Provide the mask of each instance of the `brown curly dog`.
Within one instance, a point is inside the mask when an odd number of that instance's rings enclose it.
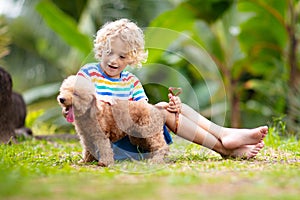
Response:
[[[114,163],[113,152],[111,143],[115,142],[128,135],[131,143],[138,146],[142,149],[150,152],[152,161],[157,162],[162,162],[164,157],[169,152],[169,148],[164,139],[163,132],[163,126],[165,122],[164,116],[159,109],[145,102],[117,100],[109,103],[103,101],[97,100],[94,85],[88,80],[79,76],[77,77],[72,75],[63,81],[57,99],[62,108],[63,114],[70,123],[74,120],[75,128],[80,138],[83,149],[83,161],[87,162],[97,159],[100,166],[107,166]]]

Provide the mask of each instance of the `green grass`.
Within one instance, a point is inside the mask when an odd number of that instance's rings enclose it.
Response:
[[[224,160],[218,155],[197,145],[185,142],[176,136],[175,141],[171,146],[171,152],[168,163],[157,165],[145,161],[135,162],[128,161],[118,162],[113,166],[108,168],[100,168],[94,163],[80,164],[81,154],[81,145],[77,142],[66,142],[58,141],[52,142],[33,140],[28,140],[12,145],[0,145],[0,199],[73,199],[141,199],[175,199],[286,199],[299,199],[300,193],[300,142],[293,138],[287,139],[280,138],[276,132],[275,128],[271,128],[266,140],[266,146],[255,159],[247,160]]]

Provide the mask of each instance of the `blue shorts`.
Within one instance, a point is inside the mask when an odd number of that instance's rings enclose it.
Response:
[[[144,159],[149,158],[149,153],[146,152],[140,149],[136,146],[130,143],[129,137],[127,136],[123,138],[112,144],[114,155],[114,159],[116,160],[120,160],[131,159],[140,160]],[[164,132],[163,132],[166,143],[169,145],[173,143],[172,137],[167,128],[165,124],[163,128],[164,130]]]

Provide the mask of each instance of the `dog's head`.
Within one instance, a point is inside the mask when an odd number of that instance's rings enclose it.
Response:
[[[62,112],[64,116],[67,120],[69,122],[73,122],[74,120],[74,113],[76,117],[77,116],[81,116],[83,114],[90,108],[92,101],[96,99],[95,94],[95,90],[94,86],[90,81],[83,77],[71,75],[66,79],[63,82],[60,88],[60,93],[57,98],[58,101],[62,108]]]
[[[57,98],[58,103],[59,103],[62,108],[62,113],[68,122],[72,123],[74,120],[73,104],[72,106],[74,88],[76,81],[76,76],[74,75],[72,75],[70,76],[64,80],[60,88],[60,92]]]

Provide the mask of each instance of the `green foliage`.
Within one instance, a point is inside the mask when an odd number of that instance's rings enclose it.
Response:
[[[49,109],[38,109],[36,108],[31,111],[27,116],[26,121],[26,126],[31,128],[35,136],[36,135],[47,135],[64,133],[68,133],[72,134],[75,133],[74,126],[66,121],[66,119],[62,116],[61,112],[61,108],[57,106]]]
[[[291,17],[293,13],[298,16],[300,2],[289,0],[285,1],[269,0],[234,1],[218,0],[159,1],[151,0],[97,1],[77,0],[72,3],[65,1],[32,0],[24,2],[24,9],[20,16],[9,21],[8,25],[10,37],[12,41],[10,48],[11,52],[4,60],[13,77],[15,90],[23,93],[28,104],[40,104],[44,101],[53,100],[49,111],[57,109],[54,92],[63,78],[78,71],[79,67],[88,62],[94,61],[91,42],[92,37],[100,26],[107,21],[123,17],[129,18],[145,29],[146,46],[149,52],[148,62],[137,74],[145,86],[151,102],[166,101],[167,88],[171,86],[181,86],[184,90],[182,100],[218,124],[230,126],[233,121],[239,121],[238,126],[249,127],[260,125],[270,121],[273,116],[280,116],[283,112],[292,117],[287,126],[298,127],[297,108],[297,93],[293,90],[285,97],[290,88],[291,66],[289,59],[291,55],[290,43],[292,39],[291,30],[295,31],[296,40],[298,40],[298,21]],[[49,123],[58,123],[55,127],[60,127],[62,123],[61,115],[57,114],[56,121],[51,113],[45,111],[43,119],[50,119]],[[293,132],[297,134],[299,130],[295,128]],[[296,55],[300,52],[296,49]],[[300,58],[296,57],[297,63]]]
[[[239,36],[240,43],[242,48],[253,61],[251,61],[252,67],[251,67],[254,74],[257,69],[257,73],[267,76],[269,71],[267,67],[270,69],[274,69],[274,60],[281,60],[284,55],[284,49],[286,48],[287,42],[288,37],[286,29],[285,24],[282,24],[284,19],[284,11],[288,5],[283,1],[275,1],[277,0],[269,2],[268,4],[261,1],[253,2],[241,1],[238,5],[239,10],[245,13],[249,13],[250,17],[245,21],[241,25],[241,33]]]
[[[233,0],[187,0],[182,3],[179,7],[185,6],[189,8],[189,10],[196,18],[201,19],[210,23],[214,22],[215,21],[222,16],[223,13],[226,12],[233,2]]]
[[[236,70],[244,56],[241,52],[237,41],[228,31],[231,27],[237,25],[236,19],[237,19],[234,9],[230,9],[223,15],[219,15],[220,19],[207,22],[199,18],[191,10],[193,6],[178,6],[178,7],[161,15],[151,22],[151,26],[161,28],[153,28],[151,27],[146,30],[146,42],[152,48],[149,52],[150,62],[164,62],[167,66],[172,66],[187,78],[193,89],[189,90],[184,89],[182,97],[183,101],[190,105],[190,101],[186,101],[191,99],[189,95],[193,92],[197,95],[197,101],[201,103],[200,105],[193,105],[194,108],[199,109],[208,117],[213,118],[216,123],[224,123],[225,116],[229,108],[226,108],[226,101],[231,98],[235,89],[231,83],[240,77],[236,77],[232,80],[231,70],[237,74]],[[207,115],[206,110],[216,110]],[[198,88],[206,88],[204,92],[199,91]],[[205,1],[204,4],[213,4],[214,2],[209,3]],[[229,9],[225,5],[222,9]],[[178,60],[169,59],[174,57]],[[174,80],[172,84],[177,84]],[[188,95],[184,96],[185,91]],[[183,15],[179,13],[188,13]],[[167,18],[167,15],[173,17]],[[204,105],[200,102],[206,102]],[[228,99],[226,97],[227,92]],[[164,51],[159,51],[161,49]]]
[[[8,46],[10,43],[10,36],[8,34],[8,28],[5,22],[5,20],[3,16],[0,16],[0,62],[4,56],[6,56],[9,52],[9,50]],[[1,65],[1,62],[0,63]]]
[[[52,97],[58,93],[59,88],[61,84],[60,81],[59,83],[45,84],[41,86],[36,87],[26,91],[23,95],[24,99],[25,100],[27,104],[32,104],[32,103],[44,98],[48,98]]]
[[[218,123],[227,122],[229,126],[235,121],[234,125],[251,127],[271,120],[272,116],[279,116],[287,111],[285,110],[293,104],[287,102],[297,102],[294,94],[286,98],[286,94],[289,89],[290,64],[288,52],[290,36],[289,32],[296,25],[291,23],[291,13],[294,9],[297,16],[297,2],[271,0],[266,2],[261,0],[232,2],[216,1],[196,1],[186,1],[169,11],[162,14],[152,21],[151,27],[146,30],[146,41],[150,44],[149,59],[151,63],[157,62],[172,66],[188,79],[194,91],[198,95],[198,102],[203,102],[203,98],[215,100],[209,104],[197,106],[203,114],[214,119]],[[214,16],[211,8],[217,4],[222,5],[221,12],[216,12],[220,15]],[[217,111],[207,115],[206,111],[218,105],[227,104],[226,108],[220,106]],[[205,88],[209,91],[209,95],[200,94],[196,88]],[[218,95],[213,96],[213,86],[209,83],[217,83]],[[214,69],[210,63],[211,58],[217,67],[212,74],[208,73],[208,69]],[[288,124],[296,127],[297,122],[295,118]],[[297,116],[296,109],[287,115]],[[289,8],[288,3],[296,5]],[[226,116],[227,112],[232,114]]]
[[[73,18],[76,22],[80,21],[80,20],[82,13],[87,5],[89,1],[87,0],[73,0],[72,3],[64,1],[58,0],[52,0],[53,3],[57,5],[58,9],[59,8],[65,13]]]
[[[78,49],[79,50],[86,56],[91,52],[92,48],[91,38],[86,35],[82,33],[78,30],[77,23],[70,17],[63,12],[52,3],[49,1],[42,1],[38,3],[36,7],[37,11],[41,14],[48,25],[50,27],[71,46]]]
[[[216,0],[212,1],[204,1],[192,0],[190,1],[185,1],[177,6],[173,9],[165,12],[160,15],[151,22],[149,26],[150,28],[146,29],[145,34],[146,42],[149,48],[154,48],[164,50],[168,49],[171,43],[179,37],[178,33],[189,30],[191,30],[194,25],[196,19],[202,19],[208,22],[212,22],[216,20],[229,8],[233,1]],[[149,61],[157,59],[157,55],[155,51],[152,53],[150,49],[149,56]],[[152,28],[155,27],[160,27],[167,30],[158,29],[158,30]]]

